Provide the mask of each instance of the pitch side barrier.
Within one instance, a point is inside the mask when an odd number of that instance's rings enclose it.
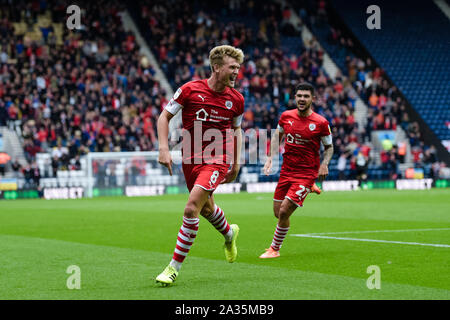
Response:
[[[355,180],[325,181],[317,184],[326,192],[335,191],[357,191],[364,192],[365,190],[380,189],[413,190],[426,190],[434,188],[442,189],[446,188],[450,188],[450,179],[399,179],[395,180],[367,181],[361,182]],[[0,199],[10,200],[21,199],[78,199],[88,197],[87,188],[82,186],[41,188],[37,189],[12,189],[14,186],[9,179],[6,191],[0,180]],[[176,194],[187,194],[189,190],[183,185],[130,185],[122,187],[94,187],[92,191],[92,197],[124,196],[131,197],[143,197]],[[243,192],[252,193],[273,193],[276,186],[276,182],[257,182],[253,183],[232,183],[220,185],[214,194],[230,194]]]

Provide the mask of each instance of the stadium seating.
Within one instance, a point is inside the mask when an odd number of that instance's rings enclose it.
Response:
[[[423,144],[417,124],[410,122],[405,112],[405,102],[396,88],[389,88],[385,80],[384,71],[376,68],[371,61],[365,59],[361,49],[354,44],[346,35],[341,21],[336,17],[336,13],[331,10],[330,2],[321,1],[316,3],[312,1],[305,1],[310,3],[309,10],[312,15],[322,12],[316,19],[305,17],[307,23],[324,48],[352,82],[352,84],[369,107],[365,132],[366,137],[370,137],[373,130],[395,130],[398,124],[405,131],[413,148],[420,149],[421,154],[431,151],[435,152],[434,147]],[[414,161],[414,165],[424,167],[428,177],[434,173],[430,169],[432,165],[429,158],[424,157]],[[431,107],[423,111],[436,122],[442,122],[441,116],[447,112],[442,106],[437,114]],[[359,3],[352,11],[364,12],[366,7]],[[370,177],[379,176],[378,172],[369,166],[368,171]],[[290,1],[297,10],[302,10],[298,2]],[[392,52],[383,47],[385,56],[391,56]],[[426,101],[436,101],[437,97],[429,96]],[[381,94],[385,96],[385,100],[381,100]],[[395,158],[404,159],[399,154]],[[374,93],[375,100],[371,100]],[[377,32],[381,32],[377,30],[371,33]]]
[[[237,45],[245,51],[246,59],[239,77],[237,87],[241,89],[245,98],[248,118],[244,117],[243,128],[275,128],[279,115],[285,110],[293,107],[292,92],[293,83],[304,80],[314,83],[318,88],[316,111],[326,117],[331,124],[337,145],[335,158],[339,155],[340,146],[348,144],[351,133],[361,141],[356,129],[356,124],[348,122],[354,112],[354,101],[348,91],[350,87],[343,85],[344,79],[338,80],[337,85],[342,85],[342,92],[338,93],[333,89],[335,85],[322,68],[322,53],[314,41],[304,44],[300,35],[299,26],[289,25],[288,21],[280,7],[269,1],[263,1],[260,6],[254,8],[250,17],[245,2],[240,0],[241,10],[232,10],[219,4],[205,1],[196,2],[202,9],[195,12],[195,6],[184,2],[180,5],[145,1],[131,4],[129,9],[170,81],[175,88],[187,81],[204,77],[210,73],[207,61],[209,50],[213,45],[228,43]],[[242,173],[242,180],[253,179],[253,173]],[[279,93],[274,94],[275,80],[279,77]],[[259,179],[277,180],[277,175]],[[198,34],[209,34],[212,39],[206,39]],[[183,41],[172,41],[169,39],[183,39]],[[193,45],[186,47],[186,41]]]
[[[14,125],[19,121],[27,161],[34,163],[37,152],[57,152],[58,169],[70,169],[72,159],[91,151],[130,151],[155,149],[156,140],[156,121],[162,103],[166,100],[165,93],[153,76],[154,72],[148,62],[141,54],[133,35],[124,31],[118,12],[124,8],[119,1],[82,1],[78,3],[85,11],[81,30],[69,31],[65,26],[66,8],[57,1],[48,1],[46,10],[35,6],[23,7],[14,4],[2,3],[4,18],[1,22],[5,35],[2,39],[1,53],[6,55],[0,73],[0,105],[5,106],[8,112],[8,121]],[[9,80],[14,80],[24,85],[25,92],[18,94]],[[25,10],[30,10],[34,19],[25,19]],[[42,27],[47,27],[51,32],[45,37]],[[22,76],[23,72],[30,77]]]
[[[204,78],[209,75],[208,52],[215,45],[229,43],[242,48],[247,56],[238,79],[238,86],[246,99],[246,113],[243,123],[244,128],[274,128],[282,111],[293,107],[292,92],[293,84],[303,80],[310,81],[318,88],[316,110],[328,119],[333,129],[335,155],[330,165],[330,177],[338,177],[337,159],[342,152],[349,153],[344,176],[355,177],[355,158],[367,137],[359,133],[353,119],[355,99],[349,94],[351,87],[345,76],[332,82],[322,67],[323,52],[318,48],[314,39],[304,44],[299,34],[302,26],[289,24],[289,12],[272,1],[264,1],[253,7],[247,1],[221,2],[199,1],[192,3],[179,0],[170,2],[143,0],[124,5],[117,1],[108,2],[107,10],[102,10],[104,2],[81,2],[87,13],[82,31],[69,32],[61,26],[65,16],[62,8],[51,1],[47,9],[35,14],[37,19],[25,22],[21,8],[5,4],[8,14],[3,22],[8,36],[2,42],[9,44],[8,60],[0,76],[4,79],[17,74],[17,66],[28,66],[28,62],[34,59],[37,67],[32,73],[36,84],[27,86],[27,95],[19,96],[7,85],[2,86],[0,92],[0,105],[6,106],[10,123],[19,123],[28,160],[40,169],[43,184],[45,179],[57,178],[57,183],[86,183],[80,178],[68,179],[64,176],[58,176],[58,172],[80,168],[75,163],[76,158],[92,151],[121,151],[152,150],[156,148],[156,120],[162,107],[167,103],[165,93],[154,76],[154,70],[141,55],[133,35],[123,30],[118,12],[127,7],[174,90],[188,80]],[[372,166],[369,170],[369,178],[391,178],[393,171]],[[243,181],[253,181],[261,171],[261,164],[240,175]],[[52,155],[43,162],[36,157],[42,150],[57,156],[56,168],[52,170]],[[172,183],[169,177],[155,175],[149,183]],[[54,28],[45,40],[40,27]],[[277,176],[264,177],[260,175],[259,180],[276,181]],[[68,90],[58,90],[58,83],[64,83]],[[348,64],[347,55],[342,55],[344,66]],[[19,74],[18,81],[26,81]],[[82,156],[80,166],[85,168]],[[354,146],[350,150],[346,149],[349,144]],[[51,93],[45,100],[46,91]]]
[[[445,31],[450,29],[450,21],[444,14],[433,2],[409,1],[407,6],[403,2],[383,0],[376,3],[381,7],[382,17],[382,25],[381,30],[369,30],[361,20],[360,10],[370,5],[370,1],[359,1],[358,6],[352,5],[351,1],[339,0],[332,0],[336,9],[346,21],[353,32],[370,52],[376,61],[383,66],[386,72],[425,121],[441,140],[450,140],[450,130],[445,126],[445,121],[450,119],[450,67],[449,59],[450,41],[449,33]]]

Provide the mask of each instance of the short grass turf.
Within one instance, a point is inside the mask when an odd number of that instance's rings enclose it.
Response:
[[[435,189],[423,191],[376,190],[349,192],[326,192],[320,195],[309,195],[302,208],[298,209],[291,218],[291,228],[281,250],[281,257],[277,259],[258,259],[259,255],[270,245],[276,224],[272,211],[272,194],[251,194],[215,195],[216,202],[225,212],[229,222],[239,224],[241,230],[238,240],[239,255],[236,262],[231,264],[225,261],[223,250],[223,238],[205,219],[201,217],[199,233],[174,285],[164,288],[156,285],[154,279],[170,262],[182,218],[182,212],[188,195],[130,198],[118,197],[72,200],[21,200],[0,202],[0,299],[144,299],[159,300],[186,299],[190,300],[329,299],[450,299],[450,247],[436,247],[416,245],[295,237],[294,234],[417,229],[434,229],[417,231],[332,234],[327,236],[450,245],[450,189]],[[67,289],[67,267],[77,265],[81,271],[81,289]],[[369,290],[366,284],[368,277],[367,268],[373,264],[380,268],[381,288]]]

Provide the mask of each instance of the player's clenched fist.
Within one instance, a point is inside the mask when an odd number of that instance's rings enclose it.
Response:
[[[264,166],[264,169],[263,169],[266,176],[267,176],[271,173],[272,167],[272,158],[270,157],[268,157]]]
[[[236,179],[239,172],[240,168],[237,164],[236,166],[231,166],[233,167],[229,170],[227,172],[224,178],[221,183],[221,184],[233,182]]]
[[[162,165],[163,165],[168,168],[170,174],[172,177],[172,159],[169,151],[167,150],[161,150],[159,151],[159,155],[158,162]]]
[[[319,168],[318,175],[318,177],[319,181],[323,181],[327,176],[328,174],[328,166],[325,164],[321,164]]]

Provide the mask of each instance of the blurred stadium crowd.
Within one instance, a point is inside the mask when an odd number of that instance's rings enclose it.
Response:
[[[55,2],[40,1],[31,3],[25,1],[24,6],[6,5],[1,9],[5,16],[1,18],[2,41],[2,60],[0,94],[0,108],[6,111],[8,121],[19,121],[28,162],[33,162],[37,152],[52,152],[55,168],[73,168],[77,158],[89,152],[150,150],[156,148],[155,122],[166,99],[165,94],[154,77],[154,72],[147,59],[139,53],[139,48],[133,35],[124,31],[119,13],[123,8],[117,1],[83,2],[83,29],[73,33],[65,27],[66,7]],[[25,29],[38,23],[37,17],[42,11],[50,13],[51,22],[64,24],[59,35],[50,27],[48,31],[41,27],[42,36],[37,39],[31,39],[14,33],[13,21],[25,23]]]
[[[394,179],[401,175],[398,165],[405,161],[405,145],[391,145],[377,155],[381,163],[376,166],[373,157],[372,132],[378,130],[395,130],[399,125],[407,133],[415,166],[425,168],[426,176],[437,177],[444,164],[437,158],[435,146],[424,145],[418,124],[409,120],[403,100],[396,87],[389,86],[381,69],[375,67],[370,60],[365,61],[352,53],[353,43],[341,36],[340,31],[328,26],[329,45],[345,50],[345,69],[332,80],[323,69],[324,53],[315,37],[301,41],[302,28],[326,23],[325,1],[302,1],[296,4],[301,22],[291,23],[291,11],[270,1],[166,1],[144,0],[125,5],[119,1],[77,1],[82,10],[82,30],[72,31],[66,28],[65,1],[36,1],[0,2],[0,124],[20,127],[25,154],[30,166],[20,168],[15,161],[13,169],[32,178],[28,171],[36,168],[36,153],[43,152],[51,153],[53,173],[59,170],[80,170],[80,158],[89,152],[157,150],[156,119],[170,98],[162,88],[148,59],[141,52],[134,35],[123,28],[120,11],[128,9],[174,91],[187,81],[209,77],[208,52],[214,45],[229,44],[243,49],[246,56],[238,77],[237,87],[247,100],[242,129],[255,128],[274,129],[281,112],[293,107],[293,87],[300,81],[312,82],[318,90],[315,111],[329,119],[334,139],[335,153],[330,169],[340,179],[363,177]],[[358,94],[369,107],[366,126],[359,129],[355,116],[355,104]],[[370,169],[378,170],[378,175],[371,175]],[[309,8],[308,13],[302,9],[302,3]]]

